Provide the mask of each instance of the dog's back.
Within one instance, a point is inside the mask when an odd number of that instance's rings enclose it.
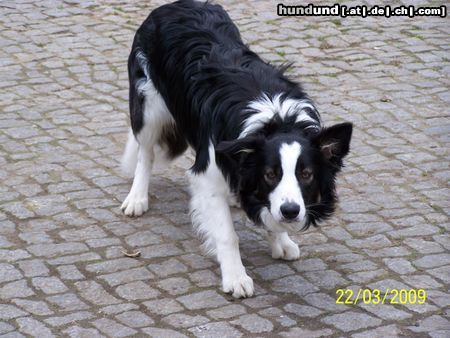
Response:
[[[133,131],[136,135],[143,126],[145,90],[141,90],[150,80],[153,86],[163,99],[175,123],[161,136],[161,140],[174,157],[185,149],[185,140],[193,147],[198,155],[193,170],[199,172],[205,169],[209,159],[208,147],[210,140],[214,143],[237,138],[241,132],[240,127],[250,114],[246,109],[247,104],[262,94],[275,95],[282,92],[301,99],[306,97],[299,85],[288,80],[280,70],[264,62],[243,43],[237,28],[221,6],[187,0],[162,6],[153,11],[138,30],[135,37],[129,60],[130,88],[130,108]]]

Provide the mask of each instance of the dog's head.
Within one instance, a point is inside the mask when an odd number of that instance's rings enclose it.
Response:
[[[298,231],[331,215],[335,208],[336,199],[335,186],[335,177],[343,165],[343,159],[349,151],[352,129],[352,123],[341,123],[312,134],[292,131],[285,133],[276,133],[267,137],[262,135],[250,136],[232,141],[221,142],[216,148],[217,152],[233,159],[238,167],[239,183],[239,191],[242,201],[251,204],[249,208],[259,208],[258,213],[260,221],[273,231]]]

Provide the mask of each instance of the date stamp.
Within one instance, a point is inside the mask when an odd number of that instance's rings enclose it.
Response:
[[[364,304],[375,304],[373,305],[382,304],[425,304],[427,295],[425,289],[387,289],[384,291],[377,289],[359,289],[356,293],[351,289],[336,289],[336,304],[356,305],[361,302]]]

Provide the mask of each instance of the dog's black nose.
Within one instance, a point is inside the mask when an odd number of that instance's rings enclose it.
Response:
[[[280,210],[284,218],[288,219],[289,220],[295,219],[298,215],[300,211],[300,207],[298,204],[290,202],[288,202],[281,205]]]

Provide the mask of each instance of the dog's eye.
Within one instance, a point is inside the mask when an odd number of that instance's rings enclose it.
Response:
[[[301,178],[304,180],[309,180],[311,179],[313,174],[311,170],[309,169],[306,169],[302,170],[301,174]]]
[[[267,170],[265,174],[266,179],[271,181],[275,179],[276,177],[276,173],[272,170]]]

